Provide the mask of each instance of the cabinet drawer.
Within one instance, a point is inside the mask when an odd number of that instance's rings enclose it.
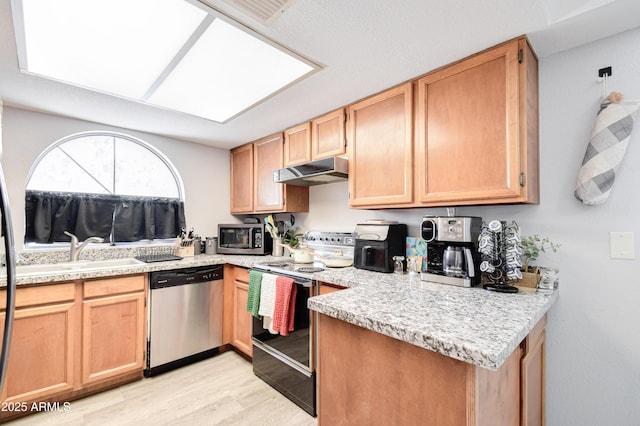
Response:
[[[144,291],[145,285],[145,275],[137,275],[133,276],[130,276],[108,279],[90,281],[84,282],[83,293],[83,298],[90,298],[108,295],[134,292],[139,291]]]
[[[239,267],[235,267],[233,272],[233,276],[235,280],[245,283],[248,285],[249,281],[249,271],[246,269]]]
[[[60,302],[75,300],[75,283],[65,283],[63,284],[58,284],[21,288],[17,288],[15,304],[16,308]],[[0,310],[4,310],[6,306],[6,290],[0,290]]]

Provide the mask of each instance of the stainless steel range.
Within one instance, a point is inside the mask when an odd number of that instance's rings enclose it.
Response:
[[[292,278],[296,287],[294,330],[286,335],[274,334],[265,328],[262,320],[254,316],[252,333],[253,349],[253,368],[256,375],[312,415],[316,415],[315,341],[315,334],[313,316],[307,305],[308,298],[318,294],[318,286],[312,275],[325,269],[331,256],[350,257],[352,261],[355,241],[354,235],[350,233],[328,232],[306,232],[303,238],[303,243],[320,256],[313,263],[301,264],[293,262],[291,258],[254,264],[254,270],[262,273]]]

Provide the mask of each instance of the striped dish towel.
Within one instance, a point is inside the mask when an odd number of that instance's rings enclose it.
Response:
[[[276,295],[276,280],[277,276],[272,274],[264,273],[262,279],[260,294],[260,306],[258,312],[263,318],[263,327],[273,334],[278,334],[272,327],[272,320],[274,312]]]
[[[273,320],[273,329],[285,337],[289,332],[294,331],[294,322],[297,287],[294,283],[293,279],[286,277],[279,276],[276,281],[276,296]]]
[[[261,285],[263,274],[258,271],[251,270],[249,273],[249,284],[247,304],[246,310],[252,313],[253,316],[259,319],[262,319],[258,312],[259,311],[260,299]]]
[[[640,105],[640,101],[625,101],[618,103],[607,103],[603,105],[596,118],[591,137],[578,175],[576,188],[574,194],[578,200],[587,205],[598,205],[604,203],[608,198],[615,181],[616,171],[623,159],[630,139],[634,124],[634,119]]]

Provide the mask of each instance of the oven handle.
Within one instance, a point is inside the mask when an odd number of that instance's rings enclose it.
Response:
[[[293,279],[295,285],[300,286],[307,288],[313,288],[313,280],[302,281],[299,277],[292,276],[290,275],[277,272],[270,271],[258,269],[255,268],[250,270],[254,271],[259,272],[263,274],[269,274],[277,276],[282,276]]]
[[[293,368],[303,374],[307,377],[311,377],[313,375],[309,369],[298,362],[271,348],[270,346],[266,345],[254,337],[252,337],[252,341],[253,345],[264,351],[270,355]]]

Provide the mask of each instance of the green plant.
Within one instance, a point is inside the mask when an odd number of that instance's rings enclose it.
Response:
[[[282,238],[282,243],[288,245],[293,248],[297,247],[299,243],[299,237],[305,235],[301,233],[297,234],[296,234],[291,231],[287,231]]]
[[[550,249],[554,254],[559,249],[560,245],[552,242],[548,237],[541,237],[537,234],[530,236],[523,236],[521,240],[522,256],[524,259],[524,271],[529,272],[529,261],[535,261],[539,257],[540,253],[545,253]]]

